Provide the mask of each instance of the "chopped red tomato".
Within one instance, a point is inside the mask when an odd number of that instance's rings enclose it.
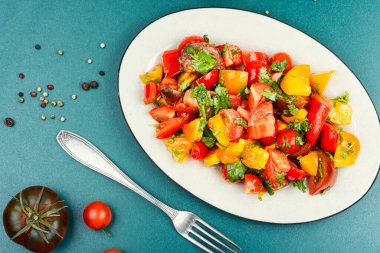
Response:
[[[216,47],[222,52],[222,56],[226,67],[233,66],[238,66],[242,64],[242,59],[241,50],[238,46],[234,45],[227,44],[218,46]]]
[[[185,105],[189,107],[195,111],[198,110],[199,106],[196,98],[192,97],[191,92],[191,90],[187,90],[184,95],[183,101]]]
[[[279,172],[287,172],[290,170],[290,166],[289,161],[285,154],[275,149],[267,149],[270,155],[270,159],[272,160],[276,167],[274,168]]]
[[[169,137],[176,132],[181,129],[185,122],[184,118],[180,117],[175,117],[177,118],[172,118],[166,121],[159,124],[156,129],[156,138],[160,139],[164,139]]]
[[[273,114],[273,106],[271,102],[262,102],[255,110],[251,111],[248,122],[247,134],[247,138],[254,139],[261,139],[261,138],[273,136],[275,132],[275,118]]]
[[[144,103],[146,104],[153,103],[157,97],[158,97],[159,93],[157,88],[160,87],[156,84],[151,82],[145,85],[144,94]]]
[[[207,154],[209,150],[206,145],[202,142],[200,141],[195,141],[191,150],[191,156],[196,160],[202,160]]]
[[[178,47],[178,50],[181,51],[182,51],[183,48],[188,44],[192,43],[205,42],[204,38],[203,37],[194,35],[195,36],[191,36],[187,37],[183,40],[181,42]]]
[[[304,170],[298,168],[298,166],[294,163],[290,161],[289,160],[290,168],[288,172],[287,171],[286,177],[288,180],[295,181],[301,180],[307,177],[307,173],[303,171]]]
[[[175,75],[180,72],[180,64],[179,59],[181,52],[180,50],[176,49],[174,50],[169,50],[164,52],[162,57],[163,61],[163,65],[165,76],[166,77],[171,77]]]
[[[264,171],[264,178],[268,180],[272,185],[272,189],[275,190],[282,188],[289,183],[285,176],[285,173],[283,172],[278,171],[274,162],[272,158],[269,158],[268,162],[266,164]]]
[[[238,124],[237,119],[241,117],[240,116],[238,112],[233,109],[222,109],[219,113],[222,117],[224,124],[226,127],[227,131],[230,141],[235,141],[242,137],[242,136],[244,132],[244,128],[242,125]]]
[[[282,52],[280,52],[275,54],[270,58],[269,62],[269,66],[270,65],[274,62],[280,63],[285,60],[287,60],[287,64],[284,71],[285,72],[289,71],[292,67],[292,60],[290,56],[286,53]]]
[[[241,96],[229,94],[229,96],[230,104],[233,109],[237,109],[241,104],[242,100],[242,97]]]
[[[314,195],[319,193],[329,187],[331,187],[335,184],[337,176],[338,171],[337,170],[334,166],[334,161],[324,152],[320,150],[316,151],[318,155],[318,171],[316,176],[310,176],[308,180],[309,193],[310,195]]]
[[[219,70],[217,69],[213,69],[213,70],[206,74],[201,77],[193,82],[192,85],[197,86],[197,85],[202,83],[205,85],[206,89],[212,89],[218,81],[219,79]]]
[[[264,192],[266,191],[259,177],[255,175],[251,174],[245,174],[244,179],[244,188],[246,193],[257,193]]]
[[[278,132],[278,120],[276,120],[275,123],[275,131],[273,135],[268,137],[266,137],[259,139],[259,142],[262,144],[260,145],[266,146],[270,145],[274,143]]]
[[[249,118],[249,112],[242,107],[240,105],[237,109],[237,111],[242,118],[248,122]]]
[[[325,123],[321,131],[320,144],[321,149],[322,149],[328,152],[333,153],[335,152],[338,144],[339,135],[338,130],[334,125],[327,123]]]
[[[296,141],[300,138],[303,139],[298,136],[296,131],[292,129],[284,129],[278,134],[277,139],[277,144],[278,146],[283,152],[288,154],[296,152],[301,148],[300,141]]]
[[[250,85],[258,82],[258,78],[260,73],[260,69],[264,67],[265,68],[266,68],[269,73],[269,68],[266,62],[258,60],[254,60],[246,65],[244,70],[248,72],[248,85]]]
[[[244,66],[246,66],[251,62],[257,60],[265,62],[268,62],[268,58],[267,54],[263,53],[264,52],[250,51],[242,51],[242,57]]]
[[[159,122],[162,122],[174,117],[175,115],[175,111],[173,107],[172,106],[162,105],[161,105],[150,110],[149,113],[152,117],[154,119]]]
[[[249,110],[252,111],[262,102],[263,102],[267,99],[266,98],[262,96],[262,92],[267,89],[272,92],[273,92],[273,88],[272,88],[268,85],[264,83],[254,83],[256,84],[252,84],[250,88],[250,92],[248,98],[248,102]]]

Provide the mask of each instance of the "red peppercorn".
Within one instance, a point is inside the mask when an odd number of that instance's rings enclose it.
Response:
[[[94,89],[98,88],[99,84],[97,83],[99,82],[93,81],[90,82],[90,87]]]
[[[45,103],[41,103],[40,106],[42,108],[46,108],[46,104]]]
[[[52,90],[54,89],[54,85],[50,84],[48,84],[47,87],[47,89]]]
[[[12,127],[14,124],[14,120],[13,119],[8,117],[9,118],[5,118],[3,123],[8,127]]]
[[[20,79],[22,79],[26,76],[22,73],[18,73],[20,74],[18,75]]]
[[[33,91],[34,92],[30,92],[30,96],[32,97],[36,97],[37,95],[37,93]]]
[[[88,90],[90,89],[90,85],[86,82],[83,82],[81,85],[82,89],[87,91]]]

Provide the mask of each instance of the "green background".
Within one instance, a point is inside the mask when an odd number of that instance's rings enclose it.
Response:
[[[163,201],[176,208],[193,211],[230,236],[243,247],[244,252],[351,252],[374,252],[380,250],[380,200],[379,195],[380,183],[377,179],[372,188],[364,198],[352,207],[342,213],[320,221],[295,225],[283,225],[269,224],[242,219],[218,210],[195,197],[180,187],[157,168],[136,142],[125,122],[118,102],[117,91],[118,67],[125,49],[137,33],[151,22],[164,15],[181,10],[198,7],[230,7],[248,10],[259,13],[269,10],[269,15],[293,26],[317,39],[339,56],[353,71],[363,83],[378,110],[380,109],[379,71],[380,47],[379,19],[380,1],[343,1],[311,0],[277,1],[273,0],[251,1],[106,1],[0,1],[0,119],[10,116],[17,121],[13,129],[0,125],[0,207],[2,211],[11,196],[29,185],[45,185],[57,191],[69,206],[70,224],[68,235],[55,252],[99,252],[112,247],[121,249],[125,252],[200,252],[176,233],[167,217],[149,203],[120,185],[86,169],[62,151],[54,139],[60,129],[67,129],[83,135],[97,145],[136,182]],[[114,216],[109,229],[113,236],[109,238],[86,227],[82,219],[82,211],[85,205],[94,200],[102,200],[111,206]],[[38,86],[45,87],[48,82],[56,86],[49,99],[61,99],[67,104],[62,108],[40,108],[37,99],[31,99],[27,94],[25,104],[17,104],[17,92],[22,91],[26,94]],[[23,248],[11,242],[0,228],[0,252],[24,252]],[[80,89],[79,83],[98,79],[101,88],[87,92]],[[53,114],[66,116],[67,122],[61,123],[58,119],[41,121],[38,116]],[[23,81],[18,78],[18,72],[26,73]],[[59,48],[65,51],[61,58],[56,53]],[[104,41],[108,46],[101,50],[98,45]],[[78,95],[76,102],[69,99],[73,93]],[[103,78],[97,74],[99,70],[104,70],[106,74]],[[34,50],[35,43],[41,44],[41,50]],[[88,58],[93,58],[93,65],[85,63]]]

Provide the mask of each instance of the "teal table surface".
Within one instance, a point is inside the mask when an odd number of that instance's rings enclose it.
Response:
[[[125,122],[119,104],[117,92],[118,69],[120,61],[126,48],[138,32],[153,21],[167,14],[186,9],[201,7],[226,7],[242,9],[260,13],[269,10],[269,15],[301,30],[320,41],[341,58],[360,79],[374,102],[376,109],[380,110],[379,68],[380,50],[379,16],[380,10],[380,1],[367,0],[359,1],[296,0],[292,1],[261,0],[249,1],[182,1],[178,0],[164,1],[84,1],[1,1],[0,2],[0,121],[8,116],[14,118],[16,124],[11,129],[0,124],[0,211],[4,208],[12,195],[31,185],[45,185],[57,191],[69,206],[69,231],[64,241],[54,252],[101,252],[108,248],[118,248],[126,252],[201,252],[197,248],[178,235],[173,228],[170,220],[159,210],[131,191],[87,169],[72,159],[57,145],[55,137],[59,130],[66,129],[81,134],[97,145],[134,180],[163,201],[179,209],[193,211],[227,234],[242,246],[245,252],[364,252],[380,252],[380,180],[376,180],[371,189],[357,204],[337,215],[315,222],[291,225],[268,224],[244,219],[226,213],[207,204],[180,187],[163,173],[148,157],[135,140]],[[88,229],[82,219],[82,212],[86,204],[95,200],[102,200],[111,206],[114,216],[108,230],[113,236],[107,239],[102,233]],[[45,87],[49,83],[55,84],[55,88],[48,98],[65,101],[64,107],[40,109],[38,101],[27,94],[38,86]],[[0,228],[0,252],[26,252],[23,248],[9,240],[4,230]],[[100,85],[99,89],[86,92],[80,89],[80,82],[97,80]],[[21,105],[17,101],[19,90],[25,93],[25,102]],[[20,71],[26,75],[24,79],[17,78]],[[56,53],[59,48],[65,52],[61,57]],[[42,113],[49,118],[45,121],[39,119]],[[105,49],[98,47],[101,42],[107,43]],[[102,69],[106,74],[102,77],[97,74]],[[73,94],[78,96],[77,101],[70,100]],[[53,113],[57,117],[54,121],[48,117]],[[62,115],[67,119],[63,124],[59,119]],[[41,45],[40,51],[34,48],[35,43]],[[85,61],[90,58],[94,61],[91,65]]]

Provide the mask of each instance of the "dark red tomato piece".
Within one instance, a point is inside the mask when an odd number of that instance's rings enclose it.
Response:
[[[306,137],[307,141],[311,144],[315,144],[321,131],[323,126],[325,123],[329,113],[331,110],[333,106],[333,102],[315,93],[312,97],[309,110],[308,116],[308,120],[311,125],[311,127],[306,133]]]
[[[275,124],[275,131],[273,135],[274,136],[266,137],[259,139],[259,141],[263,146],[267,146],[273,144],[275,141],[276,135],[277,137],[278,129],[278,122],[276,119]]]
[[[270,158],[273,162],[275,165],[276,170],[279,172],[288,172],[290,169],[289,159],[280,151],[275,149],[267,149],[268,153],[269,151]]]
[[[176,116],[179,117],[183,117],[184,119],[184,123],[187,123],[199,117],[199,113],[192,113],[184,112],[176,111]]]
[[[260,73],[260,69],[264,67],[265,68],[266,68],[269,73],[269,68],[266,62],[258,60],[254,60],[246,65],[244,70],[248,72],[248,85],[250,85],[258,82],[258,78]]]
[[[162,57],[163,61],[163,65],[165,76],[166,77],[171,77],[175,75],[180,72],[180,65],[179,58],[181,54],[181,51],[177,49],[173,49],[175,50],[169,50],[164,52]]]
[[[307,173],[303,171],[304,170],[298,168],[298,166],[294,163],[290,161],[289,160],[290,168],[286,175],[286,178],[291,181],[296,181],[301,180],[307,177]]]
[[[182,51],[183,48],[188,44],[192,43],[205,42],[204,38],[203,37],[194,35],[195,36],[189,36],[182,40],[178,47],[178,50],[181,51]]]
[[[193,82],[192,84],[195,86],[202,83],[205,85],[206,89],[212,89],[219,80],[219,70],[217,69],[213,69],[213,70],[206,74],[201,77]]]
[[[181,117],[175,117],[177,118],[172,118],[166,121],[159,124],[156,129],[156,138],[160,139],[164,139],[169,137],[176,132],[181,129],[185,122],[185,119]]]
[[[283,172],[279,172],[274,162],[271,158],[269,158],[264,170],[264,178],[266,178],[272,184],[272,188],[273,190],[277,190],[283,187],[289,183],[285,176],[285,173]]]
[[[168,77],[164,77],[166,78],[163,78],[161,82],[161,86],[171,87],[169,88],[174,89],[176,89],[174,90],[178,89],[178,84],[176,79],[174,78]]]
[[[144,103],[146,104],[153,103],[158,96],[159,94],[158,89],[157,91],[158,85],[154,83],[149,83],[145,85],[144,92]]]
[[[242,58],[244,66],[247,66],[247,64],[253,61],[257,60],[265,62],[268,62],[268,57],[265,53],[261,52],[253,51],[242,51]]]
[[[308,180],[308,184],[309,192],[310,195],[314,195],[319,193],[329,187],[331,187],[335,184],[337,176],[338,171],[337,170],[334,166],[334,162],[324,151],[318,150],[318,158],[320,171],[317,172],[317,176],[310,176]]]
[[[249,110],[252,111],[262,102],[266,101],[266,98],[262,96],[262,92],[267,89],[272,92],[274,90],[270,86],[264,83],[254,83],[256,84],[252,84],[250,88],[250,92],[248,98],[248,102]]]
[[[193,159],[198,160],[202,160],[207,154],[209,150],[207,146],[201,141],[195,141],[193,145],[191,151],[191,155]]]
[[[300,156],[303,156],[310,152],[310,151],[314,149],[315,145],[311,145],[310,143],[305,143],[303,146],[302,145],[298,151],[288,155],[289,158],[296,158]]]
[[[192,114],[194,113],[198,113],[199,112],[198,108],[192,107],[189,106],[185,104],[183,100],[182,99],[180,100],[175,104],[174,108],[176,112],[180,112]]]
[[[237,109],[241,104],[242,100],[242,97],[241,96],[229,94],[228,97],[229,95],[230,104],[233,109]]]
[[[183,100],[184,104],[189,107],[193,110],[195,111],[196,109],[198,112],[199,105],[196,98],[191,95],[192,90],[187,90],[184,95]]]
[[[175,89],[173,89],[167,86],[162,86],[160,90],[161,97],[165,99],[166,103],[172,106],[174,106],[180,99],[183,93]]]
[[[252,139],[261,139],[261,138],[273,136],[275,132],[275,124],[276,120],[273,114],[273,107],[272,102],[262,102],[256,109],[250,112],[248,123],[247,132],[247,138]]]
[[[224,60],[224,63],[226,67],[233,66],[237,66],[241,65],[243,61],[242,60],[241,50],[238,46],[229,44],[225,44],[225,45],[218,46],[217,48],[223,52],[223,54],[222,56]]]
[[[292,60],[290,56],[286,53],[282,52],[280,52],[275,54],[270,58],[269,63],[270,66],[273,62],[277,62],[280,63],[284,60],[286,59],[287,61],[287,66],[285,68],[284,72],[285,72],[289,71],[292,67]]]
[[[149,113],[152,117],[154,119],[159,122],[162,122],[174,117],[175,115],[175,111],[173,107],[172,106],[162,105],[161,105],[150,110]]]
[[[249,117],[249,112],[242,107],[240,105],[237,109],[238,114],[239,112],[240,117],[247,121],[248,123]]]
[[[335,152],[337,147],[339,136],[338,130],[334,125],[327,123],[325,123],[321,131],[320,144],[321,149],[322,149],[328,152],[333,153]]]
[[[246,110],[249,110],[248,101],[248,100],[243,99],[241,103],[241,107]]]
[[[260,178],[255,175],[251,174],[245,174],[244,179],[244,188],[246,193],[257,193],[264,192],[266,191],[260,179]]]
[[[236,119],[241,117],[240,116],[239,114],[236,110],[232,109],[222,109],[219,113],[222,117],[224,123],[226,127],[229,137],[230,141],[235,141],[242,137],[242,136],[244,132],[244,128],[243,126],[236,123]]]
[[[281,131],[280,131],[277,137],[277,139],[276,141],[278,146],[283,152],[288,154],[296,152],[301,148],[301,145],[297,145],[296,139],[297,137],[298,136],[296,131],[292,129],[285,129]]]

